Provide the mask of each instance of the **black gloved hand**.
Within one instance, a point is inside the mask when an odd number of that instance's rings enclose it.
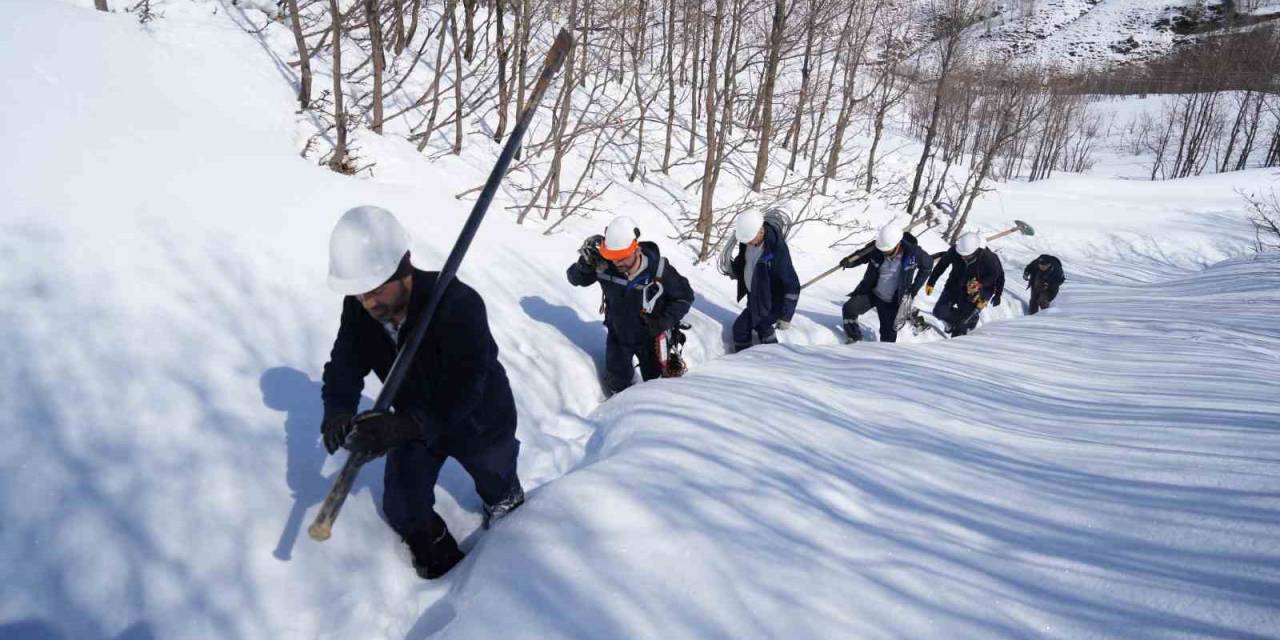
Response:
[[[996,306],[1000,306],[1001,302],[1001,296],[1002,295],[998,294],[993,297],[991,301],[992,305]]]
[[[322,423],[321,430],[323,438],[323,444],[330,455],[334,454],[344,443],[351,430],[352,413],[340,413],[327,417]]]
[[[846,258],[841,259],[840,264],[843,268],[851,268],[855,266],[854,264],[857,258],[857,253],[844,257]]]
[[[650,335],[655,337],[670,328],[665,318],[659,314],[643,314],[642,319]]]
[[[406,415],[369,411],[360,414],[351,420],[351,432],[347,440],[346,447],[353,453],[375,458],[385,454],[392,449],[405,445],[414,440],[423,439],[422,430],[416,421]]]
[[[603,236],[599,235],[594,235],[585,239],[579,250],[579,262],[583,265],[591,270],[597,270],[602,263],[603,259],[599,251],[599,245],[603,240]]]

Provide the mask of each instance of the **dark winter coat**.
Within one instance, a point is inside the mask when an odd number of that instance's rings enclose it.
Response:
[[[1029,283],[1030,287],[1033,291],[1043,288],[1049,291],[1051,298],[1056,295],[1058,289],[1065,280],[1065,276],[1060,259],[1053,256],[1044,254],[1024,268],[1023,276]],[[1050,265],[1047,270],[1041,271],[1036,263],[1046,261]]]
[[[999,257],[987,248],[978,248],[976,258],[972,263],[966,263],[953,245],[939,261],[928,281],[928,286],[933,286],[943,273],[950,269],[950,273],[944,288],[944,293],[949,292],[952,297],[956,299],[967,297],[966,284],[970,279],[977,278],[981,284],[980,294],[982,299],[990,301],[994,305],[1000,304],[1005,282],[1005,274]]]
[[[801,288],[800,282],[793,265],[784,235],[770,223],[764,225],[765,236],[762,253],[751,276],[751,286],[748,290],[744,276],[746,256],[746,243],[739,243],[738,252],[732,263],[732,274],[737,283],[737,300],[748,295],[748,307],[753,318],[776,318],[790,322],[794,316]]]
[[[662,329],[670,329],[676,326],[691,308],[695,295],[689,283],[673,266],[662,259],[657,245],[651,242],[641,242],[639,246],[647,261],[646,268],[631,281],[608,260],[598,269],[593,269],[579,260],[567,269],[567,278],[572,285],[584,287],[599,283],[603,293],[605,305],[605,325],[614,339],[622,345],[633,347],[651,344],[653,334],[643,320],[643,302],[646,288],[660,282],[664,291],[654,306],[654,315],[658,317]],[[661,265],[662,273],[657,272]]]
[[[498,348],[489,330],[483,298],[473,289],[457,279],[449,284],[393,404],[395,412],[411,414],[422,426],[427,441],[444,443],[446,450],[465,451],[480,449],[504,434],[514,433],[517,413],[507,375],[498,358]],[[384,382],[398,351],[412,333],[439,274],[415,269],[412,274],[412,290],[407,317],[395,345],[381,324],[367,312],[354,295],[345,297],[339,330],[328,363],[324,366],[322,396],[326,416],[356,411],[367,374],[372,371]]]
[[[902,259],[899,264],[898,288],[891,303],[899,305],[904,296],[914,297],[924,285],[934,268],[932,257],[920,247],[916,238],[911,233],[905,233],[901,242]],[[859,250],[863,256],[844,268],[854,268],[863,264],[867,266],[860,284],[848,296],[872,295],[879,281],[880,269],[886,258],[883,252],[877,249],[873,240]]]

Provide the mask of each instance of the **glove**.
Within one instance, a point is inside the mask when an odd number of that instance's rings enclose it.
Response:
[[[926,285],[925,289],[926,293],[927,296],[932,295],[934,290],[934,286],[932,285]]]
[[[381,456],[393,449],[423,438],[422,432],[417,422],[410,417],[398,414],[369,411],[360,414],[350,421],[351,432],[345,447],[355,454],[359,454],[374,458]]]
[[[856,262],[857,253],[844,257],[846,258],[841,259],[840,264],[843,268],[851,268],[855,266],[853,262]]]
[[[1000,306],[1001,302],[1001,297],[1000,295],[996,295],[991,301],[994,306]]]
[[[778,330],[788,330],[791,326],[789,321],[780,319],[775,323],[775,328]]]
[[[352,427],[351,421],[353,416],[349,413],[338,413],[323,420],[321,428],[323,443],[328,453],[332,455],[343,445]]]
[[[986,308],[988,304],[988,300],[978,297],[975,302],[977,309],[981,310]]]
[[[592,270],[598,269],[603,259],[599,251],[599,244],[603,240],[603,236],[599,235],[594,235],[585,239],[579,250],[579,262],[585,266]]]
[[[655,337],[667,330],[669,327],[664,317],[658,314],[643,314],[642,319],[650,335]]]

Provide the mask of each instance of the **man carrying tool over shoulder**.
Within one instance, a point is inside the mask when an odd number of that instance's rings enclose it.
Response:
[[[441,468],[448,457],[454,457],[471,476],[483,503],[483,527],[487,527],[522,504],[525,497],[515,469],[520,444],[515,436],[517,415],[512,391],[487,322],[484,302],[475,290],[455,278],[448,286],[392,405],[394,413],[365,412],[355,416],[366,375],[372,370],[384,382],[396,357],[421,316],[439,273],[420,270],[411,265],[408,233],[388,210],[365,205],[345,212],[331,234],[329,287],[344,297],[340,324],[328,363],[324,366],[322,394],[325,412],[322,428],[324,445],[331,455],[341,447],[370,459],[386,454],[383,506],[386,519],[412,551],[414,569],[426,580],[442,576],[464,557],[442,517],[434,511],[434,488]]]

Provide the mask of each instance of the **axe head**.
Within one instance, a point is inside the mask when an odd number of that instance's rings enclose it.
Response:
[[[1035,232],[1032,226],[1023,221],[1019,220],[1015,220],[1014,222],[1018,231],[1027,236],[1034,236]]]

